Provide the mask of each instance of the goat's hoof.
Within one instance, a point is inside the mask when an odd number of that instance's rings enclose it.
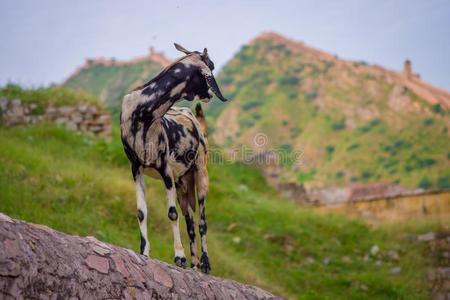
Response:
[[[206,274],[210,273],[211,269],[208,256],[206,253],[203,253],[200,259],[200,268],[202,272]]]
[[[180,257],[176,256],[174,260],[175,264],[179,267],[183,268],[184,270],[186,267],[186,258],[184,257]]]
[[[200,268],[200,264],[195,264],[191,263],[191,268],[194,270],[196,270]]]

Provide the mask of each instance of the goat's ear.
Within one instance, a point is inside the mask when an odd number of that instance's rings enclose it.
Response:
[[[203,52],[203,56],[206,57],[208,56],[208,53],[207,48],[204,48]]]
[[[182,46],[176,43],[174,43],[175,48],[179,51],[184,53],[188,55],[192,53],[192,52],[186,49]]]

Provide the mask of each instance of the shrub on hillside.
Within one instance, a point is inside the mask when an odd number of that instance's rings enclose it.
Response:
[[[242,105],[242,108],[247,111],[258,107],[262,105],[262,102],[258,100],[251,100],[246,102],[245,101]]]
[[[359,148],[360,144],[356,143],[354,143],[350,145],[347,147],[348,152],[349,151],[351,151],[357,148]]]
[[[399,150],[403,149],[407,149],[412,146],[411,145],[410,143],[402,139],[396,139],[390,144],[382,146],[383,151],[387,152],[388,153],[393,156],[394,155],[396,155]]]
[[[290,136],[293,138],[294,138],[301,134],[302,130],[301,128],[297,127],[293,127],[292,129],[291,127],[291,132]],[[449,154],[450,156],[450,153]]]
[[[381,120],[377,118],[374,119],[362,126],[357,128],[357,131],[361,133],[365,133],[368,132],[375,127],[380,124],[381,124]]]
[[[383,163],[383,168],[388,169],[389,169],[395,166],[399,163],[399,160],[394,158],[389,158],[388,160]]]
[[[432,111],[435,113],[440,113],[442,112],[442,108],[440,104],[438,103],[433,105],[432,106]]]
[[[278,83],[283,86],[295,86],[299,84],[300,83],[300,79],[295,76],[289,75],[283,75],[278,79]]]
[[[305,94],[306,100],[311,101],[315,100],[317,98],[318,94],[317,90],[313,90],[311,91],[310,91]]]
[[[355,182],[359,181],[359,180],[358,176],[351,176],[350,179],[351,182]]]
[[[371,178],[374,174],[370,171],[368,170],[364,170],[361,174],[361,178],[365,181],[366,181]]]
[[[283,151],[292,151],[292,145],[287,143],[283,144],[280,145],[280,150]]]
[[[416,162],[417,169],[418,168],[424,168],[429,167],[437,163],[437,161],[435,159],[431,158],[417,158],[415,162]]]
[[[241,128],[241,129],[248,128],[252,127],[254,125],[254,121],[249,119],[241,119],[239,120],[239,124]]]
[[[405,166],[405,171],[409,172],[415,169],[419,169],[431,167],[437,163],[437,160],[433,158],[421,158],[416,155],[417,154],[412,154],[408,160],[406,165]]]
[[[387,172],[391,175],[395,174],[399,171],[395,168],[394,168],[388,171],[390,172]]]
[[[365,125],[360,127],[356,129],[359,130],[357,131],[361,133],[365,133],[369,131],[370,131],[371,127],[370,129],[370,126]]]
[[[279,145],[279,156],[281,165],[290,167],[291,166],[292,166],[295,161],[295,157],[292,152],[293,148],[291,144],[286,143]]]
[[[339,178],[343,178],[345,176],[345,172],[341,171],[337,171],[335,175],[337,179],[338,178],[339,180]]]
[[[425,126],[429,126],[433,124],[433,119],[431,118],[425,118],[422,122],[423,125]]]
[[[444,175],[446,176],[442,176],[438,177],[437,182],[436,184],[437,188],[442,189],[450,189],[450,176]]]
[[[346,128],[345,120],[343,117],[341,120],[335,121],[331,123],[331,128],[336,131],[341,130]]]
[[[257,120],[261,119],[262,115],[261,114],[257,112],[253,112],[251,115],[253,119]]]
[[[381,120],[378,118],[376,118],[374,119],[369,122],[369,126],[374,127],[380,124],[381,124]]]
[[[331,156],[334,152],[335,151],[335,147],[332,145],[330,144],[326,146],[325,149],[326,152],[328,156]]]
[[[294,100],[298,98],[298,92],[296,90],[292,90],[292,89],[288,91],[287,92],[287,96],[289,100]]]
[[[423,177],[419,182],[417,186],[420,188],[427,189],[431,188],[432,184],[430,180],[426,177]]]

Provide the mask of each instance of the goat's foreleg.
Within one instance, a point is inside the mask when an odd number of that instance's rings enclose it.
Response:
[[[140,230],[140,240],[141,238],[140,247],[140,253],[146,256],[149,256],[150,248],[150,244],[148,239],[147,230],[147,206],[145,198],[144,176],[141,171],[135,176],[135,181],[137,204],[137,214]]]
[[[197,189],[199,208],[199,231],[201,239],[201,248],[202,254],[200,260],[200,267],[203,273],[209,273],[211,269],[208,254],[206,236],[207,231],[206,212],[205,208],[209,182],[208,173],[206,168],[206,164],[201,164],[198,169],[196,178],[197,184]]]
[[[186,258],[184,253],[184,249],[182,245],[179,227],[179,220],[176,205],[177,194],[172,173],[168,165],[166,165],[160,169],[160,173],[165,185],[166,191],[167,200],[168,208],[168,217],[171,222],[174,240],[174,244],[175,256],[174,261],[177,266],[184,268],[186,267]]]

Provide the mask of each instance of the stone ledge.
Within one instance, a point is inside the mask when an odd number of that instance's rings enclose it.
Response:
[[[5,98],[0,98],[0,119],[1,123],[7,126],[11,126],[33,124],[44,122],[49,122],[61,125],[71,130],[83,132],[89,132],[97,136],[104,137],[111,137],[111,117],[109,113],[105,111],[101,111],[96,107],[91,105],[81,104],[74,106],[64,106],[60,107],[48,106],[43,109],[39,109],[37,105],[33,103],[29,104],[25,103],[18,99],[9,100]]]
[[[195,270],[181,268],[139,255],[130,250],[104,243],[92,237],[82,237],[67,235],[42,225],[32,224],[13,219],[0,212],[0,299],[149,299],[281,299],[257,287],[207,275]]]

